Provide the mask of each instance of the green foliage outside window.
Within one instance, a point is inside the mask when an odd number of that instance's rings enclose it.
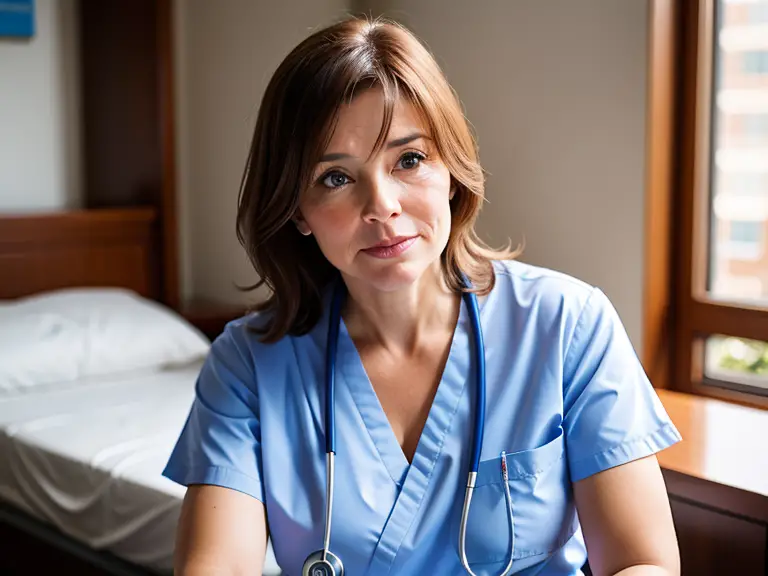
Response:
[[[717,352],[715,352],[719,358],[718,364],[720,368],[728,370],[768,376],[768,342],[764,342],[730,337],[721,339],[716,344]]]

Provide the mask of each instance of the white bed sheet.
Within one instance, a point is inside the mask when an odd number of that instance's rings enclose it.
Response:
[[[194,396],[194,384],[201,365],[196,365],[162,372],[135,373],[122,377],[51,387],[25,394],[0,395],[0,498],[59,529],[94,549],[107,550],[124,559],[151,569],[171,570],[175,530],[185,489],[160,475],[184,423]],[[270,547],[264,571],[264,575],[280,573]]]

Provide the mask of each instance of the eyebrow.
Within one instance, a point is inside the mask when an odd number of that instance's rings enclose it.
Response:
[[[385,147],[387,150],[405,145],[413,141],[420,139],[428,139],[428,137],[421,133],[414,133],[388,142]],[[319,161],[319,163],[336,161],[336,160],[353,158],[352,155],[344,153],[327,153],[322,156]]]

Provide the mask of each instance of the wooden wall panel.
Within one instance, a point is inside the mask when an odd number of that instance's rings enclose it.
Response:
[[[79,13],[82,109],[83,120],[85,201],[86,208],[152,206],[158,214],[156,257],[162,269],[158,300],[175,309],[179,304],[178,234],[175,186],[175,121],[173,85],[173,28],[171,0],[80,0]]]
[[[162,180],[160,146],[157,67],[155,2],[151,0],[80,0],[80,40],[84,132],[85,188],[86,207],[119,207],[156,204],[160,194]]]

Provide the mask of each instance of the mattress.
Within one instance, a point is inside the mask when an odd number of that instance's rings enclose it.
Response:
[[[194,365],[161,372],[148,372],[34,390],[29,393],[0,396],[0,499],[49,524],[94,549],[107,550],[119,557],[155,571],[171,571],[175,530],[185,489],[162,476],[161,472],[184,423],[194,396],[194,384],[201,365]],[[264,571],[265,575],[280,574],[270,547]]]

